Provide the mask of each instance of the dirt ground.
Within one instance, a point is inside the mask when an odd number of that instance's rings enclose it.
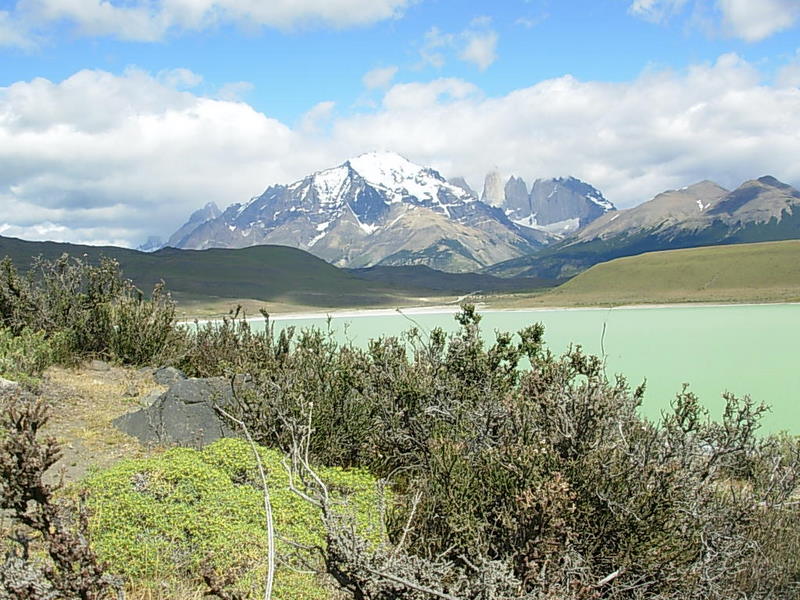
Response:
[[[105,468],[123,458],[136,458],[146,455],[149,451],[134,438],[117,430],[112,423],[113,419],[123,414],[137,410],[149,402],[152,392],[163,392],[166,388],[155,383],[150,370],[138,370],[119,368],[97,360],[76,369],[52,367],[45,374],[42,390],[43,399],[51,406],[51,417],[43,433],[55,437],[62,447],[62,457],[47,473],[48,483],[55,483],[61,480],[67,484],[78,480],[91,470]]]

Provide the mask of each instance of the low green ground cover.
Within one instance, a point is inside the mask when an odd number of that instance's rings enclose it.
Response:
[[[223,439],[201,450],[175,448],[153,458],[124,461],[107,470],[89,477],[80,485],[88,494],[88,505],[92,514],[90,525],[95,549],[111,570],[145,587],[183,580],[196,581],[204,568],[210,568],[222,576],[235,578],[234,590],[256,598],[263,588],[267,562],[267,539],[262,485],[250,446],[242,440]],[[283,564],[276,574],[275,599],[298,599],[326,598],[329,591],[315,575],[295,572],[292,568],[304,570],[304,563],[319,565],[320,556],[309,548],[325,546],[325,532],[318,511],[289,489],[289,480],[281,452],[261,447],[259,452],[267,473],[269,490],[278,535],[277,550]],[[352,515],[357,531],[377,543],[381,540],[381,504],[376,480],[365,471],[322,468],[317,473],[334,492],[340,511]]]

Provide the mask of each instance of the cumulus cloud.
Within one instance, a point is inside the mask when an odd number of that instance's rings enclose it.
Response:
[[[460,78],[396,84],[387,90],[376,108],[344,116],[336,115],[332,103],[320,103],[293,129],[241,103],[208,98],[167,85],[157,77],[134,69],[118,76],[100,71],[82,71],[59,83],[37,78],[0,89],[0,235],[52,237],[77,242],[124,242],[135,246],[149,235],[169,236],[195,209],[212,200],[222,206],[246,200],[273,183],[287,183],[366,151],[388,148],[450,176],[462,175],[479,188],[487,170],[496,166],[504,173],[533,178],[572,174],[597,186],[622,208],[644,201],[664,190],[677,188],[707,178],[729,187],[768,173],[794,185],[800,185],[800,89],[787,85],[767,85],[756,67],[730,53],[709,64],[695,65],[682,72],[649,70],[630,82],[582,81],[567,75],[493,97]]]
[[[16,19],[7,11],[0,11],[0,46],[28,48],[33,46],[34,42],[30,34],[26,29],[23,23]]]
[[[630,83],[584,82],[569,76],[548,80],[501,97],[486,97],[475,88],[456,80],[440,80],[425,84],[396,85],[387,93],[381,111],[337,121],[332,134],[337,146],[351,152],[361,148],[390,147],[420,162],[430,164],[449,176],[464,175],[475,186],[480,186],[486,169],[496,164],[505,175],[516,174],[529,179],[572,174],[593,183],[622,207],[645,201],[657,193],[708,178],[727,186],[736,186],[744,179],[769,173],[800,185],[800,166],[795,159],[800,149],[800,90],[763,86],[759,71],[735,55],[723,55],[713,64],[695,65],[685,72],[649,71]]]
[[[159,40],[170,30],[200,30],[228,23],[240,24],[247,27],[262,26],[289,29],[312,25],[330,26],[340,28],[366,25],[400,16],[411,0],[272,0],[261,2],[250,0],[133,0],[113,2],[108,0],[17,0],[17,13],[36,23],[65,22],[73,24],[80,33],[87,35],[106,35],[128,40],[145,41]]]
[[[683,9],[688,0],[634,0],[628,9],[630,13],[637,16],[656,23],[662,22]]]
[[[0,203],[4,208],[0,223],[13,232],[28,231],[46,221],[76,232],[73,241],[92,242],[123,239],[132,245],[152,234],[166,235],[200,204],[212,200],[224,205],[249,198],[270,184],[302,175],[312,164],[314,152],[300,152],[297,132],[239,102],[215,100],[179,91],[147,73],[132,70],[119,77],[102,71],[82,71],[59,83],[37,78],[0,89]]]
[[[797,50],[794,60],[782,66],[778,71],[776,81],[779,86],[788,87],[800,87],[800,50]]]
[[[446,62],[448,53],[455,52],[459,59],[473,64],[481,70],[488,68],[497,58],[497,50],[498,34],[489,28],[492,20],[484,15],[472,20],[468,28],[457,34],[444,32],[437,27],[433,27],[427,31],[419,53],[423,64],[439,68],[443,67]]]
[[[317,133],[320,129],[322,125],[329,121],[333,114],[335,107],[335,101],[324,101],[317,104],[304,114],[300,121],[300,128],[303,133]]]
[[[694,8],[692,20],[693,24],[708,32],[721,31],[726,34],[750,42],[760,41],[780,31],[793,27],[800,17],[800,2],[796,0],[714,0],[713,6],[711,0],[693,0],[692,4]],[[661,23],[680,13],[690,4],[689,0],[633,0],[629,7],[629,13],[652,22]],[[714,14],[713,21],[709,14]]]
[[[459,55],[462,60],[475,64],[481,71],[486,70],[497,58],[496,48],[498,40],[498,36],[496,32],[492,31],[484,32],[470,32],[466,33],[467,43]]]
[[[796,0],[718,0],[718,4],[722,12],[725,26],[731,34],[750,42],[760,41],[780,31],[791,28],[800,17],[800,3]]]
[[[362,82],[365,87],[370,90],[388,87],[394,78],[398,71],[398,67],[394,66],[389,66],[385,67],[381,67],[370,70],[362,77]]]

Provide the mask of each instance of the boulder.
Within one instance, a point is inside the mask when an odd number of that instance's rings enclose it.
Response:
[[[19,383],[0,377],[0,391],[12,391],[19,388]]]
[[[160,385],[165,385],[170,386],[180,381],[187,379],[185,374],[173,367],[162,367],[153,371],[153,379]]]
[[[213,407],[229,407],[233,399],[230,383],[222,378],[189,378],[176,381],[150,405],[136,412],[120,416],[112,422],[117,428],[145,443],[154,444],[202,447],[224,437],[234,437],[234,432]]]

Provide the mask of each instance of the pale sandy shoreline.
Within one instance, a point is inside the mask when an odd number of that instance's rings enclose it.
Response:
[[[454,314],[460,310],[458,305],[431,306],[398,308],[358,309],[338,309],[327,311],[316,311],[270,314],[270,321],[278,321],[334,318],[332,319],[375,317],[401,315],[421,315]],[[496,313],[522,313],[627,310],[637,310],[675,308],[716,308],[779,305],[800,305],[796,302],[785,302],[781,303],[673,303],[651,304],[637,304],[613,306],[561,307],[499,308],[492,308],[480,303],[475,306],[481,314]],[[264,317],[253,317],[246,320],[254,322],[264,321]]]

